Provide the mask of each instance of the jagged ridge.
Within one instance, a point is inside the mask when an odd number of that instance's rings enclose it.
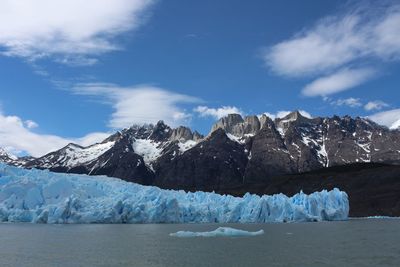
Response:
[[[116,133],[100,143],[87,147],[83,147],[73,144],[39,158],[15,165],[31,168],[48,169],[59,172],[83,173],[95,175],[106,175],[144,184],[151,184],[166,188],[197,190],[218,190],[235,187],[245,184],[262,182],[267,183],[271,176],[299,173],[327,167],[360,162],[380,162],[394,164],[400,163],[400,131],[386,128],[363,118],[340,117],[324,118],[307,118],[296,110],[283,118],[273,120],[265,115],[259,116],[248,116],[244,118],[236,113],[219,120],[212,128],[210,134],[204,137],[186,127],[171,128],[160,121],[155,125],[133,126]],[[10,164],[16,163],[16,159],[2,160]]]

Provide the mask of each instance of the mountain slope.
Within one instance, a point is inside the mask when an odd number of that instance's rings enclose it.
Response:
[[[47,169],[58,172],[98,175],[106,175],[121,178],[129,181],[148,185],[153,183],[155,177],[153,167],[154,162],[160,157],[170,151],[174,151],[178,154],[182,153],[196,144],[203,137],[196,132],[193,133],[190,129],[183,127],[172,129],[161,121],[155,125],[133,126],[111,136],[100,143],[85,147],[74,144],[70,144],[61,149],[26,163],[23,167],[30,168]]]
[[[204,137],[186,127],[170,128],[161,121],[154,125],[133,126],[116,133],[100,143],[86,147],[70,144],[59,150],[36,159],[20,160],[4,156],[2,160],[10,164],[30,168],[49,169],[53,171],[112,176],[144,184],[153,184],[165,188],[212,191],[227,189],[246,184],[267,183],[273,177],[290,174],[302,173],[318,169],[355,163],[377,163],[400,164],[400,131],[389,129],[362,118],[352,118],[348,116],[327,118],[308,118],[295,111],[282,118],[273,120],[266,116],[248,116],[244,118],[236,113],[220,119],[213,127],[209,135]]]

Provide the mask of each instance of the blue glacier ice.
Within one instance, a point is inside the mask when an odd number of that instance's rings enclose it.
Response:
[[[186,237],[184,238],[191,237],[244,237],[255,236],[264,234],[264,230],[261,230],[253,232],[237,229],[229,227],[219,227],[215,230],[206,232],[199,232],[183,231],[179,231],[175,233],[171,233],[170,236],[177,237]]]
[[[29,170],[13,167],[0,163],[0,221],[7,222],[58,223],[208,223],[212,222],[225,223],[247,223],[337,220],[344,220],[348,219],[349,205],[347,193],[337,190],[317,192],[307,195],[301,192],[289,198],[283,194],[258,196],[250,194],[240,197],[201,192],[187,193],[183,191],[163,190],[156,187],[140,185],[123,181],[119,179],[102,176],[92,176],[56,173],[35,169]]]

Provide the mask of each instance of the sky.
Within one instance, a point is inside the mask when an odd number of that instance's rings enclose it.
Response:
[[[155,123],[160,119],[172,126],[186,125],[206,135],[214,122],[230,113],[249,115],[267,114],[272,117],[281,117],[294,110],[302,110],[308,117],[346,115],[366,117],[388,127],[400,126],[400,1],[355,1],[283,0],[275,1],[253,0],[249,1],[229,0],[180,1],[176,0],[56,0],[1,0],[0,5],[0,146],[13,154],[40,156],[72,142],[86,146],[102,140],[111,133],[134,124]]]

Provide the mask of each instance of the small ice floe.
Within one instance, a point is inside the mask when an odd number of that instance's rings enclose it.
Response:
[[[400,219],[400,217],[383,216],[382,216],[369,216],[364,218],[371,219]]]
[[[171,233],[170,236],[179,237],[239,237],[254,236],[263,235],[265,230],[261,230],[253,232],[226,227],[220,227],[213,231],[203,232],[180,231],[179,231],[175,233]]]

